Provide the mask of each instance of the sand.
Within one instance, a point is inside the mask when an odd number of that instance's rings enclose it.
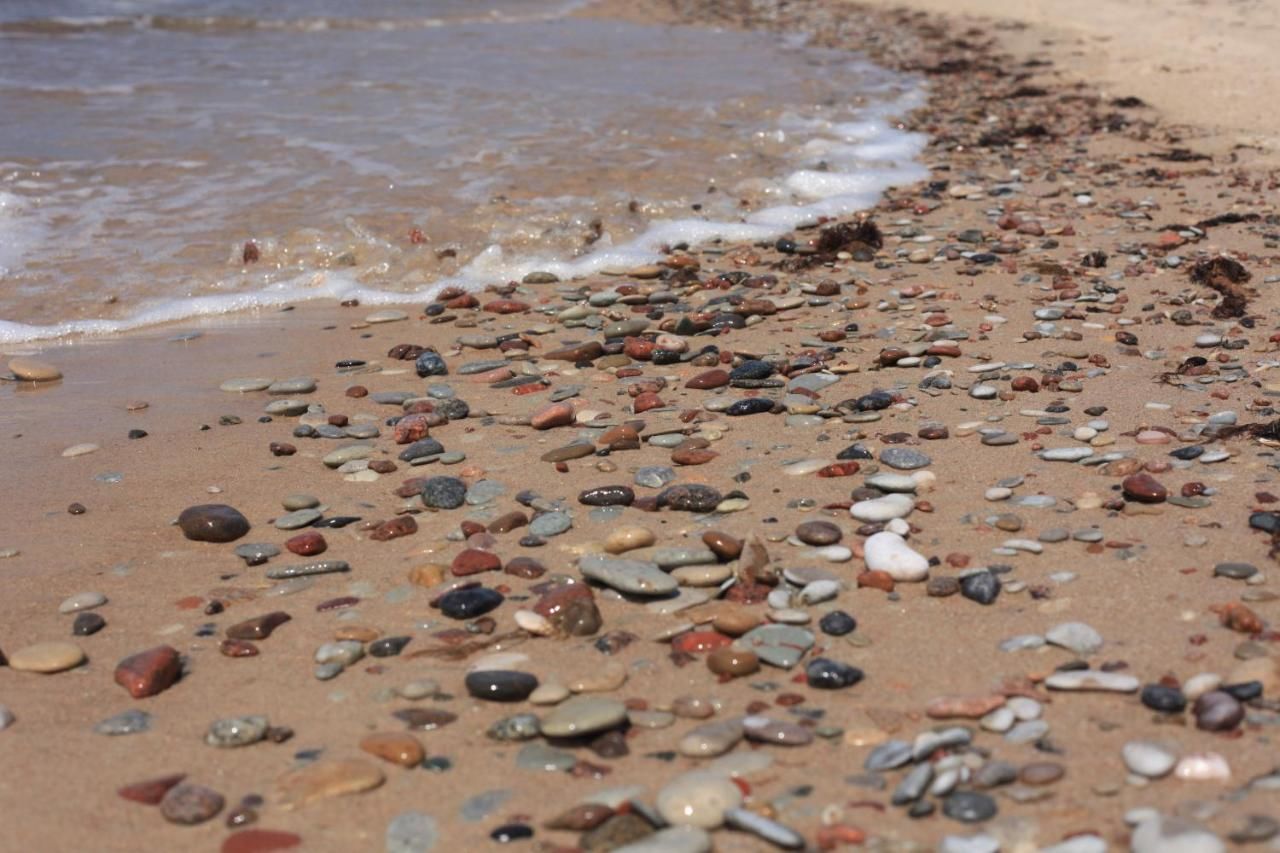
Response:
[[[657,709],[690,695],[717,699],[725,717],[764,701],[771,716],[800,721],[777,696],[793,692],[836,733],[797,750],[764,746],[774,765],[746,779],[753,807],[800,831],[812,846],[841,826],[900,849],[929,849],[945,836],[987,831],[1019,850],[1088,832],[1123,847],[1126,810],[1146,805],[1202,821],[1223,838],[1251,814],[1276,814],[1276,792],[1241,787],[1274,768],[1275,681],[1244,725],[1222,735],[1196,729],[1191,715],[1158,715],[1130,695],[1054,693],[1039,682],[1074,656],[1060,649],[1002,653],[1000,642],[1069,621],[1088,622],[1106,641],[1090,661],[1150,682],[1232,671],[1246,655],[1276,658],[1274,631],[1252,636],[1225,628],[1210,607],[1243,599],[1269,625],[1277,619],[1270,540],[1247,523],[1275,487],[1269,448],[1245,437],[1212,444],[1234,453],[1223,463],[1168,470],[1168,452],[1212,412],[1235,410],[1241,423],[1271,420],[1274,305],[1265,280],[1275,275],[1275,179],[1262,149],[1232,149],[1242,136],[1275,137],[1264,116],[1237,124],[1181,111],[1166,74],[1132,75],[1168,60],[1142,40],[1126,45],[1124,61],[1091,34],[1126,30],[1121,13],[1070,39],[1031,15],[1024,30],[990,29],[991,49],[959,49],[944,42],[961,26],[887,12],[845,41],[913,70],[933,67],[934,104],[907,123],[943,139],[925,155],[937,179],[974,188],[962,194],[898,188],[874,215],[886,235],[878,265],[845,259],[804,271],[769,246],[690,251],[704,277],[725,269],[778,275],[758,293],[782,300],[793,285],[840,282],[832,303],[791,308],[718,338],[690,338],[743,356],[815,352],[814,337],[857,323],[827,362],[843,378],[821,397],[826,406],[902,382],[899,403],[871,422],[837,416],[820,427],[782,427],[784,415],[695,415],[713,394],[682,387],[702,366],[636,364],[645,376],[671,376],[659,396],[673,408],[638,415],[651,432],[683,426],[721,455],[680,478],[750,495],[749,509],[717,516],[627,508],[620,520],[655,530],[663,544],[695,544],[708,528],[762,541],[778,566],[823,565],[846,584],[837,601],[810,608],[816,617],[838,605],[858,618],[858,631],[844,639],[817,634],[821,653],[865,670],[863,683],[827,694],[794,679],[804,666],[717,684],[700,656],[672,655],[663,633],[709,613],[661,615],[597,589],[604,633],[628,631],[635,641],[606,656],[587,638],[532,638],[515,631],[513,599],[494,612],[493,650],[528,654],[518,668],[565,682],[620,664],[628,678],[612,695]],[[575,556],[598,545],[620,522],[593,519],[575,497],[589,486],[630,483],[637,466],[670,464],[656,446],[571,461],[561,473],[538,457],[577,435],[571,426],[537,433],[521,421],[547,402],[547,392],[522,397],[457,374],[457,366],[495,353],[454,347],[460,335],[521,333],[550,322],[545,315],[456,310],[454,322],[363,323],[369,307],[311,305],[39,349],[65,376],[55,384],[0,383],[7,488],[0,495],[0,546],[21,552],[1,561],[0,648],[7,654],[36,641],[71,639],[58,602],[86,589],[105,593],[107,629],[76,640],[89,655],[88,666],[48,676],[0,668],[0,700],[17,718],[0,736],[0,812],[10,816],[0,848],[18,850],[218,849],[230,835],[224,817],[246,793],[266,796],[256,826],[298,834],[305,850],[383,850],[387,822],[410,809],[436,818],[443,850],[482,849],[495,826],[517,820],[536,827],[535,849],[571,849],[579,836],[541,824],[601,788],[641,784],[644,801],[697,760],[656,758],[698,721],[629,734],[630,756],[611,760],[575,744],[576,773],[514,770],[519,744],[493,742],[484,732],[497,719],[534,708],[469,700],[461,683],[469,658],[442,658],[444,621],[409,571],[453,559],[465,510],[429,513],[390,494],[405,478],[447,472],[403,466],[373,483],[348,482],[319,462],[335,443],[291,438],[293,418],[258,423],[267,395],[220,393],[218,383],[235,376],[316,376],[326,411],[384,419],[398,410],[345,394],[357,382],[374,392],[423,387],[409,363],[387,357],[396,343],[434,344],[453,370],[443,381],[492,420],[466,419],[431,432],[468,459],[447,473],[506,484],[490,515],[516,509],[520,489],[563,500],[576,516],[574,530],[535,549],[516,545],[522,530],[494,537],[502,560],[533,555],[553,573],[577,577]],[[887,800],[902,771],[887,772],[885,791],[854,782],[873,743],[936,726],[923,712],[939,696],[1035,695],[1051,730],[1040,749],[979,731],[974,744],[1015,765],[1059,762],[1067,775],[1047,787],[1023,786],[1024,803],[997,791],[998,819],[973,827],[939,816],[911,821]],[[958,565],[1012,564],[1003,594],[990,606],[900,583],[893,596],[858,583],[863,538],[844,506],[867,472],[829,479],[783,475],[781,465],[862,443],[877,455],[903,434],[931,458],[937,484],[911,518],[913,546],[938,560],[935,577],[958,577]],[[272,597],[261,567],[246,567],[229,545],[188,542],[171,522],[185,506],[213,502],[236,505],[254,524],[245,541],[283,542],[270,522],[293,492],[317,494],[331,514],[383,519],[412,506],[420,531],[392,542],[373,542],[358,525],[324,532],[331,556],[354,567],[291,596]],[[1192,481],[1218,490],[1204,510],[1120,500],[1120,473],[1037,459],[1034,447],[1079,446],[1026,414],[1061,401],[1075,428],[1104,406],[1112,435],[1174,493]],[[276,787],[306,749],[330,759],[365,758],[387,774],[380,789],[287,811]],[[114,793],[120,786],[177,771],[224,794],[228,810],[198,827],[179,827]],[[1217,752],[1230,763],[1231,780],[1126,782],[1121,745],[1146,736],[1169,741],[1183,754]],[[413,706],[449,709],[457,721],[418,736],[428,755],[452,760],[446,773],[398,768],[359,751],[364,734],[404,730],[390,712]],[[990,266],[900,256],[981,228],[990,242],[1012,239],[986,211],[1013,202],[1048,230]],[[952,390],[920,391],[921,368],[882,366],[881,350],[927,331],[926,315],[971,334],[940,366],[953,371]],[[415,637],[400,657],[363,660],[331,682],[313,678],[313,651],[351,623]],[[1250,325],[1210,317],[1217,295],[1187,279],[1190,258],[1223,252],[1237,256],[1254,275]],[[1054,274],[1079,285],[1121,287],[1119,307],[1064,320],[1079,337],[1028,339],[1033,310],[1051,304]],[[111,680],[117,660],[165,642],[188,657],[188,674],[158,696],[135,701]],[[289,742],[222,751],[201,742],[213,719],[259,713],[296,732]],[[583,405],[629,421],[632,402],[616,374],[557,363],[551,389],[581,383]],[[294,616],[249,659],[217,654],[227,625],[277,608]],[[838,523],[854,559],[825,565],[785,539],[799,523],[818,517]],[[999,127],[1041,120],[1058,139],[973,147],[985,104]],[[991,553],[1007,539],[1096,526],[1104,541],[1045,544],[1043,555]],[[1175,246],[1159,228],[1230,212],[1258,214],[1258,221],[1208,227],[1205,238]],[[118,738],[93,733],[94,723],[132,707],[154,715],[152,731]],[[1198,354],[1235,380],[1186,391],[1170,373]],[[1056,509],[1019,508],[983,499],[988,486],[1021,475],[1016,495],[1055,495]],[[1026,361],[1037,370],[991,369],[991,381],[1010,399],[976,400],[967,393],[974,364]],[[960,426],[995,414],[1019,443],[987,448]],[[1010,374],[1039,377],[1067,360],[1064,391],[1011,392]],[[411,702],[389,692],[416,678],[436,678],[447,697]],[[498,789],[511,797],[478,821],[459,818],[467,798]],[[566,342],[600,338],[581,328],[532,336],[534,358]],[[1109,98],[1135,94],[1154,107],[1121,109],[1128,126],[1105,130]],[[1257,565],[1263,584],[1212,577],[1224,560]],[[771,849],[750,834],[719,831],[716,851]],[[1215,330],[1248,343],[1240,350],[1190,347],[1196,335]],[[355,620],[316,606],[349,593],[362,598]],[[1180,437],[1167,445],[1135,445],[1133,432],[1154,426]],[[586,283],[597,291],[630,281],[641,291],[669,286],[649,279],[600,278]],[[504,575],[480,578],[519,597],[536,583]],[[1152,156],[1184,145],[1215,159],[1180,163]],[[542,284],[513,294],[536,306],[561,304]],[[1025,191],[1013,200],[991,192],[1021,168]],[[1047,89],[1009,108],[1005,95],[1017,85]],[[835,7],[804,4],[788,14],[819,21]],[[1024,529],[1011,533],[991,523],[1003,511],[1019,515]],[[971,62],[964,74],[937,74],[939,58]],[[914,438],[930,422],[948,425],[947,440]],[[338,373],[336,361],[365,359],[368,372]],[[938,241],[931,245],[901,235],[905,222]],[[98,451],[63,459],[67,446],[96,443]],[[297,455],[271,456],[269,443],[293,442]],[[1111,257],[1104,269],[1081,263],[1095,249]],[[1170,321],[1180,307],[1194,313],[1191,327]],[[378,458],[396,455],[385,427]],[[1180,268],[1158,263],[1174,252],[1189,260]],[[1113,90],[1108,73],[1134,83]],[[265,568],[302,561],[283,554]],[[1026,67],[1032,53],[1054,65]],[[688,295],[700,305],[719,290]]]

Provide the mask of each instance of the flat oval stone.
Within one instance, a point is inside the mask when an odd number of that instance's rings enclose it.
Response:
[[[495,670],[469,672],[465,678],[465,685],[469,694],[476,698],[500,702],[522,701],[528,697],[538,685],[538,679],[531,674],[512,670]]]
[[[795,665],[806,651],[813,646],[815,639],[813,634],[805,629],[787,625],[772,625],[766,624],[753,629],[735,641],[735,646],[754,652],[760,660],[771,665],[786,669]]]
[[[106,621],[99,613],[87,611],[77,614],[72,626],[72,635],[77,636],[89,636],[95,634],[106,626]]]
[[[364,792],[380,786],[386,780],[383,772],[371,762],[359,759],[333,761],[318,761],[284,774],[277,782],[277,797],[280,807],[285,810],[291,810],[321,799]]]
[[[652,562],[617,558],[600,555],[584,555],[579,560],[579,569],[584,577],[628,594],[651,596],[666,596],[677,590],[677,581]]]
[[[489,612],[496,608],[505,600],[503,595],[496,590],[483,587],[473,587],[451,591],[440,597],[439,604],[441,612],[450,618],[462,620],[471,619]]]
[[[45,382],[56,381],[62,377],[61,370],[49,362],[29,357],[14,357],[8,361],[8,369],[18,380],[33,382]]]
[[[541,729],[544,735],[551,737],[575,737],[616,728],[627,721],[627,708],[622,702],[607,696],[574,696],[556,707],[553,711],[541,720]]]
[[[795,535],[803,543],[814,546],[824,546],[839,542],[843,535],[842,530],[836,525],[830,522],[822,521],[807,521],[796,526]]]
[[[236,508],[219,504],[208,504],[189,507],[179,515],[178,524],[188,540],[219,543],[232,541],[245,535],[251,529],[248,521]]]
[[[33,644],[8,653],[8,665],[12,670],[50,674],[60,672],[77,666],[86,660],[85,652],[78,646],[72,643],[52,641]]]
[[[691,826],[713,830],[723,824],[726,810],[741,806],[743,795],[741,789],[725,776],[705,771],[693,771],[675,778],[666,784],[657,794],[656,805],[658,812],[668,823],[678,826]]]
[[[107,603],[107,597],[100,592],[82,592],[66,598],[59,606],[59,613],[68,614],[99,607]]]
[[[420,742],[410,734],[401,732],[367,734],[360,742],[360,748],[364,751],[388,762],[404,767],[415,767],[421,764],[426,754]]]
[[[1051,689],[1073,691],[1131,692],[1138,690],[1140,683],[1136,677],[1123,673],[1088,670],[1054,672],[1044,680],[1045,685]]]
[[[223,748],[235,748],[253,744],[265,739],[270,722],[265,716],[255,715],[219,719],[212,723],[205,736],[205,743],[211,746]]]
[[[912,470],[925,467],[932,463],[931,458],[926,454],[908,447],[894,446],[883,449],[880,455],[880,461],[889,467],[901,470]]]

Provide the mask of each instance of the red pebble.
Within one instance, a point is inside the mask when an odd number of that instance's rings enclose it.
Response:
[[[154,778],[123,786],[117,790],[117,794],[124,799],[134,802],[149,805],[157,805],[168,791],[186,778],[186,774],[175,774],[167,776]]]
[[[115,670],[115,682],[125,688],[133,698],[143,698],[160,693],[176,682],[181,673],[181,666],[178,651],[169,645],[162,645],[127,657],[120,661]]]
[[[316,531],[308,531],[292,537],[284,543],[287,550],[294,554],[301,556],[313,556],[323,553],[327,548],[327,543],[322,534]]]

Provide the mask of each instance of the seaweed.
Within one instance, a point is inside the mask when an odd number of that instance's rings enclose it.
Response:
[[[1252,277],[1249,271],[1239,262],[1223,255],[1197,261],[1189,270],[1190,278],[1194,283],[1208,287],[1221,294],[1221,299],[1212,312],[1212,316],[1219,319],[1236,318],[1243,316],[1248,306],[1248,300],[1255,295],[1254,290],[1243,285]]]

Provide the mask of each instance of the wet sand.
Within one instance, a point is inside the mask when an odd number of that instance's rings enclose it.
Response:
[[[991,835],[1007,850],[1043,848],[1084,833],[1124,848],[1127,810],[1147,806],[1203,825],[1224,842],[1252,816],[1277,814],[1276,786],[1248,782],[1274,770],[1279,670],[1271,538],[1256,528],[1276,486],[1273,450],[1247,435],[1213,441],[1210,416],[1231,411],[1240,425],[1275,420],[1275,173],[1250,149],[1199,148],[1150,108],[1117,106],[1086,81],[986,42],[1004,31],[965,32],[921,16],[795,3],[782,15],[678,10],[720,24],[817,27],[819,36],[928,78],[932,103],[904,123],[935,138],[925,157],[936,183],[895,189],[873,214],[883,240],[853,241],[815,259],[816,227],[779,246],[720,246],[674,252],[665,267],[571,283],[524,285],[428,316],[368,325],[369,307],[316,306],[39,350],[64,376],[58,383],[0,383],[8,487],[0,499],[4,579],[0,648],[8,656],[38,641],[75,642],[89,662],[55,675],[0,668],[0,701],[16,720],[0,733],[1,787],[6,849],[101,849],[265,849],[224,823],[244,795],[263,795],[253,828],[293,833],[304,850],[382,850],[391,820],[411,810],[434,818],[440,850],[482,849],[501,825],[533,827],[532,849],[575,849],[584,835],[543,825],[597,791],[635,785],[642,815],[672,778],[710,763],[675,753],[702,698],[722,721],[750,713],[779,719],[795,747],[743,741],[731,750],[771,760],[741,779],[746,807],[798,832],[810,848],[861,838],[879,849],[933,849],[945,836]],[[744,558],[706,569],[738,578],[725,601],[667,614],[596,585],[600,630],[588,636],[542,637],[520,630],[515,619],[556,576],[582,581],[578,561],[624,524],[648,528],[658,544],[699,550],[707,530],[761,544],[775,569],[820,569],[841,582],[836,598],[790,608],[808,613],[815,645],[799,664],[721,681],[707,669],[705,650],[752,620],[797,619],[758,598],[790,583]],[[474,662],[507,650],[529,658],[502,663],[552,684],[584,679],[633,710],[681,711],[597,744],[552,741],[573,766],[557,773],[517,768],[521,744],[485,735],[498,719],[549,708],[469,698],[463,677]],[[905,769],[863,770],[875,745],[961,724],[972,734],[926,759],[972,769],[1006,761],[1023,779],[983,790],[971,778],[957,788],[990,796],[998,815],[969,825],[943,814],[948,798],[926,795],[935,813],[914,820],[889,800]],[[848,510],[893,447],[927,453],[906,544],[934,562],[928,583],[891,582],[864,569],[869,528]],[[294,437],[296,416],[259,421],[273,395],[218,391],[225,379],[314,377],[316,391],[292,396],[381,429],[370,458],[397,468],[361,483],[323,465],[322,456],[353,441]],[[1231,726],[1204,731],[1195,712],[1159,713],[1130,692],[1049,690],[1043,680],[1080,662],[1147,684],[1186,687],[1199,672],[1262,685]],[[691,353],[714,345],[721,357],[656,365],[647,342],[579,366],[546,355],[568,344],[607,340],[600,329],[566,324],[567,290],[619,290],[624,299],[580,312],[605,324],[648,318],[647,335],[722,315],[746,328],[678,337]],[[320,498],[325,517],[358,516],[363,522],[319,531],[351,569],[284,596],[264,571],[313,559],[284,553],[253,567],[231,553],[243,542],[284,543],[282,498],[300,491]],[[408,466],[386,420],[402,410],[346,393],[357,383],[374,394],[448,384],[472,412],[429,430],[461,463]],[[468,575],[507,596],[458,652],[458,621],[431,606],[467,546],[542,563],[545,576]],[[691,377],[764,359],[788,382],[807,373],[837,379],[808,403],[791,395],[769,412],[732,417],[713,400],[784,399],[783,387],[687,389]],[[320,754],[318,762],[357,759],[386,777],[377,789],[285,809],[280,779]],[[191,828],[116,794],[118,787],[176,772],[227,798],[220,813]],[[602,429],[583,423],[534,430],[528,420],[572,384],[577,415],[597,411],[604,427],[642,420],[641,443],[556,464],[540,458],[584,435],[599,446]],[[930,718],[926,709],[945,696],[1036,699],[1047,732],[1013,744],[992,720]],[[1230,766],[1229,780],[1133,779],[1121,757],[1124,744],[1155,739],[1177,758],[1215,752]],[[363,658],[329,681],[316,679],[315,649],[356,625],[412,639],[397,656]],[[368,733],[407,731],[393,712],[414,707],[457,715],[438,729],[412,731],[435,768],[403,768],[359,748]],[[501,482],[504,492],[483,505],[435,511],[392,492],[409,478],[436,475]],[[183,655],[184,677],[155,696],[134,700],[111,676],[121,658],[164,644]],[[563,503],[573,527],[537,546],[520,544],[527,527],[462,541],[462,524],[546,507],[520,492]],[[510,369],[543,375],[545,387],[526,395],[461,374],[462,365],[501,357],[495,348],[457,347],[459,338],[511,335]],[[645,507],[661,490],[633,483],[641,466],[672,466],[680,482],[714,487],[724,512]],[[189,505],[233,505],[253,527],[234,543],[190,542],[172,522]],[[1237,312],[1187,272],[1199,261],[1225,254],[1243,265],[1256,291]],[[202,742],[212,721],[254,713],[293,736],[226,750]],[[1003,641],[1082,621],[1102,636],[1101,650],[999,650]],[[292,615],[250,658],[218,654],[228,626],[279,609]],[[105,629],[77,638],[58,604],[87,590],[105,594]],[[858,667],[863,680],[838,690],[815,689],[804,675],[817,656]],[[627,484],[640,503],[605,516],[578,502],[584,489]],[[424,378],[388,352],[401,343],[435,347],[450,372]],[[719,455],[681,467],[650,438],[672,430]],[[833,522],[848,555],[787,541],[801,523]],[[153,716],[147,732],[106,737],[93,726],[131,708]],[[413,514],[417,533],[377,542],[362,523]],[[721,828],[712,835],[716,851],[774,849],[752,833]],[[1102,466],[1041,459],[1053,447],[1126,454]],[[854,443],[870,452],[848,476],[817,476]],[[1121,483],[1145,471],[1168,491],[1146,503]],[[991,576],[955,591],[966,569],[994,567],[1000,595],[984,605]],[[857,630],[839,637],[818,627],[837,608],[856,618]],[[393,692],[420,678],[439,682],[436,695],[410,700]],[[935,346],[937,366],[905,366],[913,344]],[[1201,444],[1223,461],[1176,460],[1169,451]],[[1256,567],[1248,580],[1213,575],[1224,562]],[[647,382],[663,405],[636,414],[637,401]],[[502,315],[482,306],[514,299],[530,309]],[[1012,436],[1011,444],[982,444],[977,427]],[[1101,418],[1108,426],[1090,439],[1072,433]],[[321,612],[316,607],[346,595],[360,602]],[[66,459],[63,450],[84,442],[99,449]],[[294,444],[295,455],[273,456],[271,442]],[[1187,144],[1210,160],[1168,155]],[[472,798],[505,792],[487,811]],[[613,816],[619,834],[638,820]],[[1053,506],[1018,505],[1038,494]]]

